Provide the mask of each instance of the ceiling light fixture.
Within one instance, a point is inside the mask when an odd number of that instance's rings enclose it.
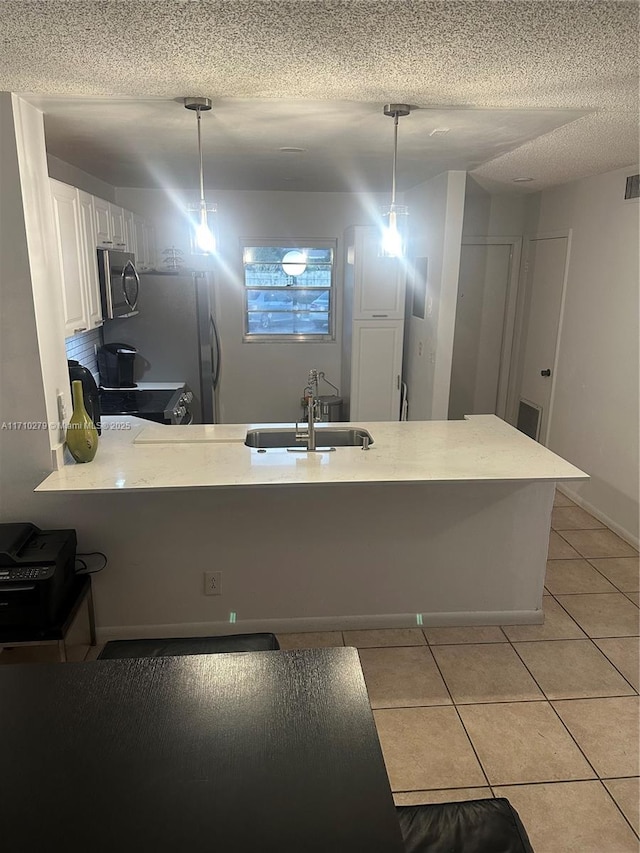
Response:
[[[402,257],[404,253],[404,225],[408,212],[407,206],[396,204],[396,181],[397,159],[398,129],[398,117],[409,115],[411,108],[406,104],[386,104],[383,111],[385,116],[394,117],[394,141],[391,203],[384,215],[386,222],[383,230],[380,255],[386,257]]]
[[[211,220],[217,209],[216,205],[205,202],[204,187],[203,164],[201,129],[201,112],[211,110],[212,104],[211,99],[204,97],[184,97],[184,103],[185,109],[196,111],[199,163],[199,185],[200,195],[199,202],[188,205],[188,211],[191,215],[192,225],[192,254],[210,255],[216,252],[216,241]]]

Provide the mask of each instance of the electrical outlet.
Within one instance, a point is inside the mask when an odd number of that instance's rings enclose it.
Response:
[[[222,595],[221,584],[221,571],[204,571],[204,595]]]

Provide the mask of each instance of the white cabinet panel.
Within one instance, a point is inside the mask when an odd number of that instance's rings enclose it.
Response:
[[[136,243],[135,238],[134,215],[131,211],[123,209],[125,241],[125,251],[136,254],[135,247]]]
[[[155,230],[153,226],[145,222],[144,226],[145,236],[145,269],[156,269],[156,245]]]
[[[65,336],[71,336],[88,328],[86,315],[84,279],[85,274],[83,257],[78,196],[75,188],[54,180],[50,180],[54,211],[54,216],[58,247],[58,255],[63,286],[62,293],[65,323]]]
[[[398,421],[400,414],[400,390],[402,363],[403,333],[403,321],[374,321],[354,320],[353,325],[351,380],[350,421]]]
[[[353,254],[354,278],[353,313],[354,319],[374,319],[387,320],[404,318],[405,292],[405,270],[402,261],[396,258],[379,257],[380,232],[376,227],[361,226],[355,228],[355,245]]]
[[[132,250],[135,256],[136,267],[139,269],[145,268],[146,247],[145,224],[144,219],[140,216],[134,213],[133,218],[133,227],[134,241]]]
[[[88,328],[94,328],[102,324],[103,320],[97,262],[97,244],[95,218],[94,197],[86,192],[78,191],[83,256],[85,268],[84,284],[85,288],[85,306],[87,314]]]
[[[94,207],[96,227],[96,234],[97,246],[108,248],[113,248],[112,229],[110,207],[109,203],[100,198],[94,197]]]
[[[111,239],[113,243],[113,248],[120,251],[126,251],[124,213],[123,209],[117,205],[109,204],[109,211],[111,227]]]

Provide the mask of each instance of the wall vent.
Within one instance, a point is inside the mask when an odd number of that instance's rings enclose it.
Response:
[[[536,441],[539,439],[539,434],[542,411],[541,407],[526,400],[520,399],[519,404],[518,416],[516,425],[517,429]]]
[[[625,200],[637,199],[640,198],[640,174],[636,174],[627,177],[626,181],[625,196],[624,195]]]

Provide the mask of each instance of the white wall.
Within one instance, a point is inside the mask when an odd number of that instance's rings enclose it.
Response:
[[[343,255],[343,234],[346,227],[355,224],[373,224],[381,198],[344,193],[254,192],[210,192],[218,206],[220,263],[217,268],[216,308],[222,344],[222,369],[220,385],[221,421],[226,422],[291,421],[300,416],[299,400],[310,368],[324,370],[328,378],[336,385],[340,383]],[[243,238],[301,240],[311,244],[315,240],[337,240],[336,269],[337,304],[336,341],[324,343],[243,343],[243,298],[241,245]],[[184,192],[119,188],[116,193],[119,204],[155,222],[158,252],[173,245],[181,249],[190,261],[188,226],[183,212],[186,200]]]
[[[36,248],[28,242],[23,206],[26,202],[21,181],[14,119],[16,102],[9,93],[0,93],[0,427],[0,472],[0,518],[4,522],[32,519],[33,499],[32,489],[51,471],[50,439],[47,430],[9,429],[6,425],[15,423],[48,421],[33,293],[32,268],[29,255]]]
[[[571,228],[572,232],[567,287],[548,447],[591,475],[591,481],[572,486],[570,491],[583,506],[590,508],[632,542],[638,540],[638,390],[639,386],[638,365],[639,202],[624,202],[625,178],[639,171],[636,165],[547,190],[529,201],[530,232],[540,234]]]
[[[408,385],[409,415],[410,420],[446,419],[448,414],[449,395],[464,203],[466,173],[451,170],[405,192],[405,201],[409,208],[410,257],[428,257],[427,308],[425,320],[411,316],[409,307],[405,335],[404,377]]]

